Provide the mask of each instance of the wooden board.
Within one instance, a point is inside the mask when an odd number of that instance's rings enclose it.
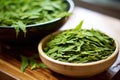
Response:
[[[14,48],[16,47],[9,49],[5,48],[7,47],[2,47],[5,49],[2,49],[2,53],[0,55],[0,70],[9,74],[13,76],[14,78],[22,80],[58,80],[53,76],[52,75],[51,71],[50,71],[47,69],[40,69],[32,70],[28,67],[25,71],[24,73],[20,70],[21,64],[21,60],[20,62],[19,56],[15,56],[18,55],[22,54],[22,53],[22,51],[24,56],[24,51],[26,54],[27,50],[30,51],[28,48],[26,51],[25,50],[21,51],[18,50],[18,53],[17,50],[19,48]],[[27,54],[32,54],[28,52]],[[33,52],[32,50],[31,52]],[[19,53],[20,51],[21,53]]]
[[[29,56],[35,53],[37,53],[37,49],[35,45],[35,47],[31,46],[24,46],[18,47],[14,46],[10,46],[8,47],[10,48],[6,48],[9,46],[4,46],[3,48],[2,46],[2,50],[0,54],[0,71],[4,72],[13,77],[14,78],[16,79],[14,80],[79,80],[79,79],[68,77],[54,72],[48,69],[43,69],[39,68],[39,69],[32,70],[28,67],[25,71],[23,74],[20,69],[21,65],[20,55],[22,54],[23,55]],[[114,73],[112,69],[114,68],[112,68],[98,75],[84,79],[83,80],[107,80],[105,79],[109,80],[113,77],[115,73]],[[11,79],[6,79],[9,80]],[[0,79],[1,80],[1,76]]]

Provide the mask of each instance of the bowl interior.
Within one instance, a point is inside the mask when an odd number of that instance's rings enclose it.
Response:
[[[38,46],[39,54],[50,61],[55,63],[63,65],[76,66],[82,66],[95,65],[100,64],[109,60],[113,58],[117,55],[118,55],[119,50],[118,43],[115,39],[114,41],[115,41],[116,48],[114,52],[107,58],[102,60],[92,62],[84,63],[76,63],[78,64],[74,63],[69,63],[56,60],[53,59],[48,56],[44,53],[43,48],[46,46],[47,42],[51,40],[51,37],[56,35],[62,32],[60,31],[56,31],[58,32],[55,32],[47,36],[41,40]]]

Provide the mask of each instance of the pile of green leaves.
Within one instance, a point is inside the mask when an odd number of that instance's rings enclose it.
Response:
[[[15,28],[17,35],[18,35],[19,30],[22,30],[25,34],[26,32],[26,25],[29,25],[34,24],[47,22],[57,18],[61,18],[62,17],[67,16],[70,14],[67,11],[67,2],[66,4],[65,0],[6,0],[8,1],[4,0],[0,0],[0,26],[11,26]]]
[[[81,28],[83,21],[81,21],[81,22],[78,26],[77,25],[75,29],[69,30],[64,31],[54,37],[49,41],[44,49],[45,54],[46,54],[50,57],[56,60],[63,61],[63,62],[76,63],[84,63],[96,61],[100,60],[105,59],[112,54],[115,49],[115,47],[114,40],[108,36],[101,32],[97,30],[91,29],[89,30],[85,29],[81,29]]]
[[[21,59],[22,63],[21,67],[21,71],[24,72],[27,67],[28,67],[29,65],[31,70],[39,68],[47,68],[47,66],[45,64],[41,63],[37,60],[39,57],[39,55],[37,54],[33,55],[35,56],[29,57],[28,57],[21,55]]]

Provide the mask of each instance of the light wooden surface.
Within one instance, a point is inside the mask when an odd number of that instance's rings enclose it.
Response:
[[[26,69],[26,70],[23,74],[20,69],[21,65],[20,61],[18,61],[15,59],[9,56],[3,57],[3,55],[1,56],[0,54],[0,71],[1,71],[6,73],[17,80],[58,80],[53,76],[51,75],[53,74],[49,73],[51,72],[46,69],[41,69],[31,70],[30,68]],[[1,76],[0,78],[1,80]],[[7,80],[9,80],[8,78]]]
[[[44,69],[30,70],[30,68],[26,68],[28,69],[23,74],[20,70],[21,64],[21,61],[16,58],[13,58],[19,54],[25,53],[26,54],[35,53],[37,50],[37,48],[34,48],[33,50],[33,46],[28,46],[31,48],[23,47],[16,49],[17,48],[16,46],[14,47],[9,49],[7,48],[4,50],[0,49],[0,71],[4,71],[8,73],[18,79],[23,80],[79,80],[79,79],[67,77],[60,74],[58,74],[48,69]],[[118,40],[119,44],[120,42],[120,20],[115,18],[98,13],[93,11],[78,7],[75,7],[75,8],[72,15],[66,23],[60,30],[70,29],[75,27],[81,20],[84,20],[83,28],[93,28],[97,29],[102,30],[102,31],[107,33],[113,37]],[[116,74],[120,68],[120,54],[116,62],[106,71],[100,74],[89,78],[83,79],[84,80],[108,80]],[[12,57],[11,55],[12,53]],[[14,53],[14,57],[13,55]],[[8,54],[10,55],[7,55]]]

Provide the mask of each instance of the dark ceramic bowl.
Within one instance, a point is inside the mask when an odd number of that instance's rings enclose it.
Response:
[[[51,33],[59,29],[66,21],[68,17],[63,17],[65,18],[61,18],[55,19],[51,21],[43,23],[30,25],[27,25],[26,30],[27,30],[26,37],[24,37],[24,34],[21,30],[19,33],[18,37],[16,37],[16,33],[14,28],[10,26],[6,27],[2,26],[0,26],[0,42],[5,43],[12,44],[10,43],[15,44],[30,44],[35,43],[37,44],[41,38],[42,38],[50,33]],[[68,4],[68,12],[72,13],[74,6],[74,2],[71,0],[65,0]]]

